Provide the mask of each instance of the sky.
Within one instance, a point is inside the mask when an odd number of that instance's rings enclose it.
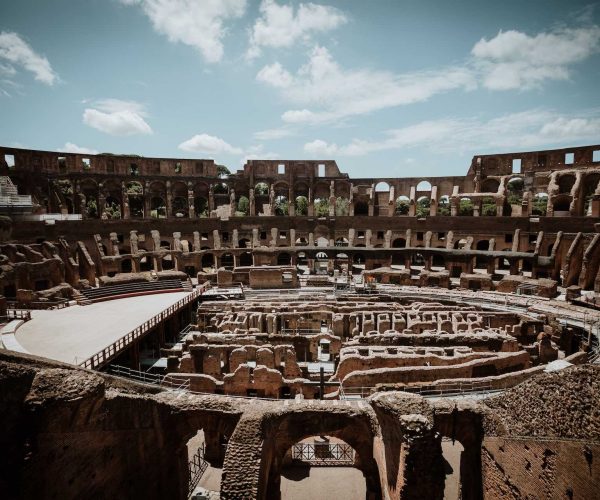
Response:
[[[160,157],[211,158],[235,171],[248,159],[335,159],[341,170],[355,177],[380,177],[465,175],[473,155],[600,144],[600,4],[559,0],[357,0],[310,2],[273,0],[4,0],[0,1],[0,145],[91,154],[103,152]]]

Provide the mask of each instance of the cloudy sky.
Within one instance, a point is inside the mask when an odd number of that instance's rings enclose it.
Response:
[[[325,0],[316,3],[282,0],[21,0],[0,2],[0,143],[7,146],[66,151],[128,153],[147,156],[213,158],[234,170],[240,168],[246,158],[335,159],[343,170],[354,176],[464,175],[473,154],[539,149],[600,143],[600,4],[559,0],[369,0]]]

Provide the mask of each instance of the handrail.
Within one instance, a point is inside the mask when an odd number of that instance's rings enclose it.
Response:
[[[105,348],[90,357],[79,364],[79,366],[89,369],[97,369],[111,361],[134,341],[143,336],[156,326],[184,307],[195,300],[207,290],[211,286],[207,281],[199,287],[185,297],[137,327]]]

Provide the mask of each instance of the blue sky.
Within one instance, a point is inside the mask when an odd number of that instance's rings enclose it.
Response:
[[[236,171],[246,158],[335,159],[342,170],[356,176],[464,175],[473,155],[600,143],[600,4],[546,0],[504,1],[360,0],[308,2],[233,0],[23,0],[0,3],[0,143],[7,146],[54,150],[140,154],[145,156],[212,158]]]

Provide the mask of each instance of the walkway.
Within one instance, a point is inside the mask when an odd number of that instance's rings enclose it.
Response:
[[[15,334],[17,342],[29,353],[68,363],[79,363],[108,346],[155,315],[186,296],[188,292],[174,292],[112,300],[85,306],[73,306],[57,310],[32,310],[32,319],[21,326]]]

